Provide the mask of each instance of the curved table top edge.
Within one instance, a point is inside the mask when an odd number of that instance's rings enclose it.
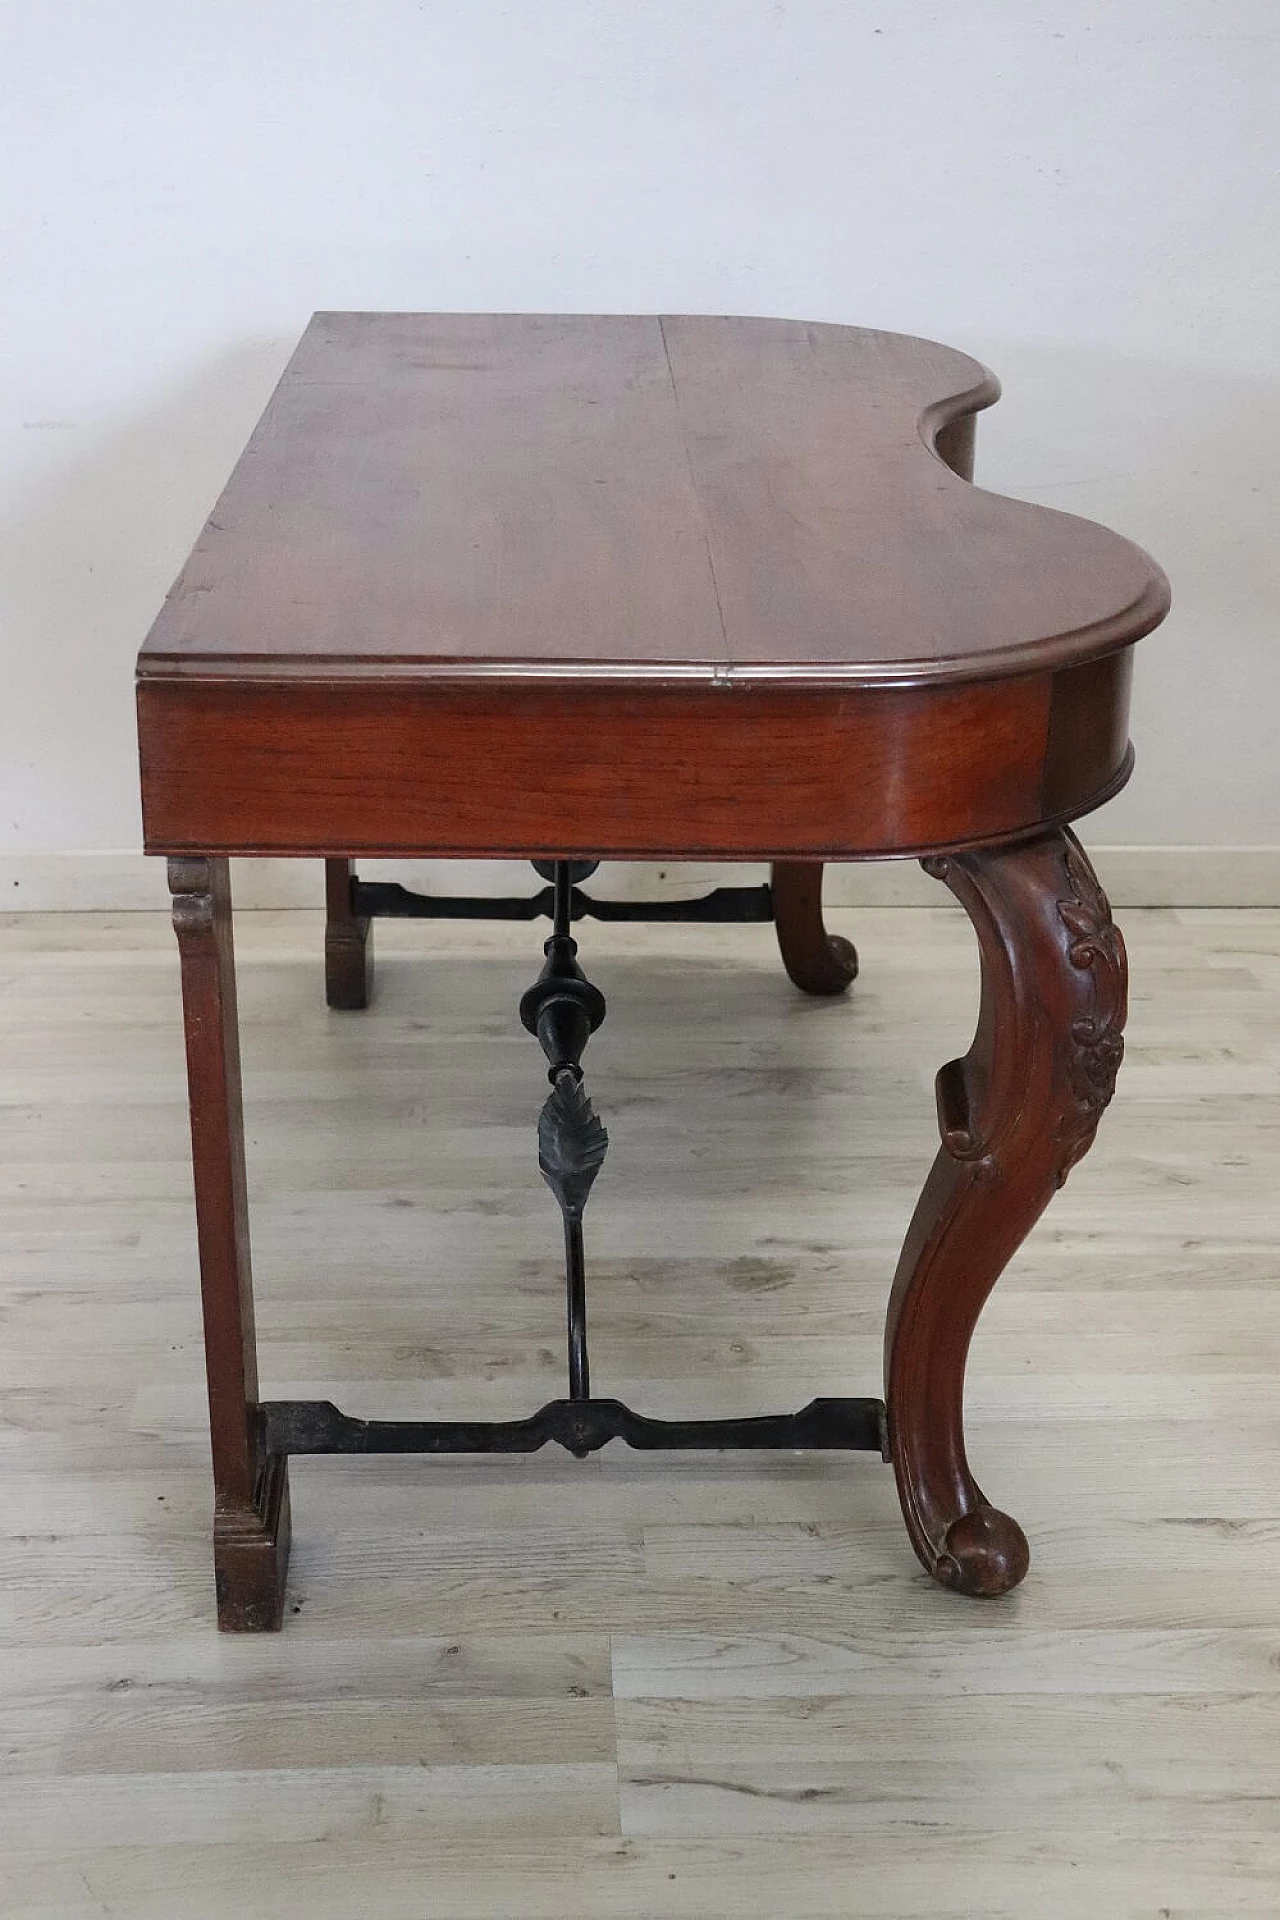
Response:
[[[1160,625],[1170,609],[1171,595],[1166,577],[1157,567],[1143,594],[1129,607],[1090,628],[980,656],[945,661],[770,663],[631,661],[432,658],[366,655],[341,660],[329,655],[186,655],[149,651],[139,657],[135,676],[140,684],[219,684],[228,680],[253,685],[410,683],[442,687],[481,686],[493,688],[564,684],[625,688],[639,692],[694,685],[729,691],[765,687],[844,693],[914,689],[1018,679],[1086,664],[1133,645]]]
[[[989,368],[963,352],[927,338],[825,322],[804,322],[805,327],[834,334],[864,335],[926,347],[953,361],[969,378],[951,394],[936,395],[920,410],[916,426],[921,444],[938,463],[941,482],[1008,505],[1022,514],[1073,523],[1129,549],[1145,570],[1141,588],[1133,600],[1094,621],[979,654],[905,656],[895,660],[671,660],[399,654],[282,653],[167,650],[148,641],[138,655],[136,672],[139,682],[197,683],[233,681],[266,685],[388,682],[451,686],[480,684],[492,689],[573,682],[648,691],[665,685],[747,689],[764,685],[847,693],[884,688],[908,689],[1010,679],[1080,665],[1133,645],[1161,624],[1171,606],[1171,587],[1162,569],[1141,546],[1097,521],[980,487],[949,464],[938,448],[940,437],[952,426],[969,422],[1000,399],[1001,385]],[[396,316],[316,313],[312,322],[336,317],[380,319]],[[652,316],[658,324],[701,316]]]

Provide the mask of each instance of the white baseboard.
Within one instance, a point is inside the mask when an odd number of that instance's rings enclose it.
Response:
[[[1280,907],[1280,846],[1094,846],[1090,848],[1102,881],[1116,907]],[[57,851],[0,854],[0,911],[166,910],[168,902],[163,861],[127,851]],[[856,907],[940,905],[948,897],[913,861],[839,864],[828,869],[824,888],[829,905]],[[529,868],[513,862],[369,861],[359,869],[368,877],[396,878],[429,891],[510,893],[528,890]],[[252,908],[320,908],[323,904],[322,864],[317,860],[236,860],[233,887],[237,906]],[[603,870],[595,884],[601,892],[625,898],[689,895],[726,880],[741,882],[752,869],[694,864],[616,863]]]

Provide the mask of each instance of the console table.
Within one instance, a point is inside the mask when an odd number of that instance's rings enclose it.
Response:
[[[893,1463],[911,1544],[937,1581],[972,1595],[1010,1590],[1029,1565],[1023,1531],[979,1490],[966,1461],[961,1408],[966,1355],[978,1314],[1004,1266],[1092,1139],[1122,1058],[1125,952],[1097,879],[1067,823],[1114,795],[1130,773],[1127,721],[1132,647],[1167,611],[1164,576],[1140,549],[1087,521],[984,493],[971,484],[974,417],[999,391],[979,363],[929,341],[843,327],[758,319],[330,313],[315,315],[140,654],[138,704],[146,848],[168,857],[182,976],[215,1494],[214,1555],[219,1624],[242,1630],[279,1626],[288,1552],[287,1457],[298,1451],[513,1451],[555,1441],[582,1455],[616,1437],[636,1446],[872,1447]],[[884,1399],[816,1400],[800,1412],[732,1421],[658,1421],[590,1393],[583,1211],[609,1142],[582,1077],[584,1048],[606,1012],[571,931],[595,905],[580,883],[601,858],[771,862],[770,889],[720,889],[700,910],[716,918],[773,917],[790,977],[807,991],[837,993],[854,975],[854,952],[821,926],[822,861],[916,856],[966,907],[979,943],[983,985],[974,1044],[937,1076],[941,1147],[908,1230],[888,1306]],[[568,1397],[511,1422],[369,1422],[324,1403],[263,1399],[255,1359],[228,856],[322,857],[327,863],[329,1001],[353,1008],[368,999],[369,921],[378,911],[545,911],[553,929],[519,1014],[544,1053],[550,1087],[538,1124],[539,1163],[563,1219],[570,1355]],[[357,877],[359,856],[526,857],[542,865],[546,889],[529,903],[433,902]]]

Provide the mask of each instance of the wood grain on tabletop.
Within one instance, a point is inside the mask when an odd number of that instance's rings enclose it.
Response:
[[[747,678],[763,673],[863,682],[942,679],[1056,667],[1134,641],[1160,618],[1167,590],[1157,567],[1129,541],[1076,517],[979,491],[931,454],[929,441],[951,421],[992,403],[999,386],[977,361],[933,342],[857,328],[790,321],[699,317],[319,313],[313,319],[152,632],[140,662],[143,675],[319,668],[344,676],[400,666],[417,674],[569,671]]]

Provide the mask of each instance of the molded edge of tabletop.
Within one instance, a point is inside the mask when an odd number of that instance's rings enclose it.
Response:
[[[1017,541],[1017,522],[1068,524],[1080,529],[1082,557],[1100,537],[1113,552],[1128,551],[1137,590],[1129,601],[1093,621],[975,653],[927,654],[889,659],[635,659],[562,656],[516,657],[436,654],[237,651],[168,648],[163,644],[164,610],[137,658],[138,682],[338,685],[352,681],[449,686],[566,683],[655,690],[665,685],[743,691],[759,685],[852,692],[860,689],[911,688],[1010,678],[1081,664],[1134,644],[1160,624],[1172,604],[1169,583],[1159,565],[1137,544],[1095,521],[978,487],[947,463],[939,444],[948,428],[969,420],[1000,398],[1000,383],[986,366],[959,350],[924,338],[826,322],[793,322],[732,316],[726,322],[749,329],[800,327],[815,334],[875,340],[936,355],[956,378],[951,392],[935,393],[917,412],[917,436],[940,468],[936,483],[975,495],[1009,513],[1011,540]],[[314,314],[276,388],[284,390],[308,341],[326,325],[428,318],[435,320],[651,321],[664,328],[715,324],[720,316],[557,316],[419,315],[322,310]],[[166,597],[165,610],[183,586],[185,567]]]

